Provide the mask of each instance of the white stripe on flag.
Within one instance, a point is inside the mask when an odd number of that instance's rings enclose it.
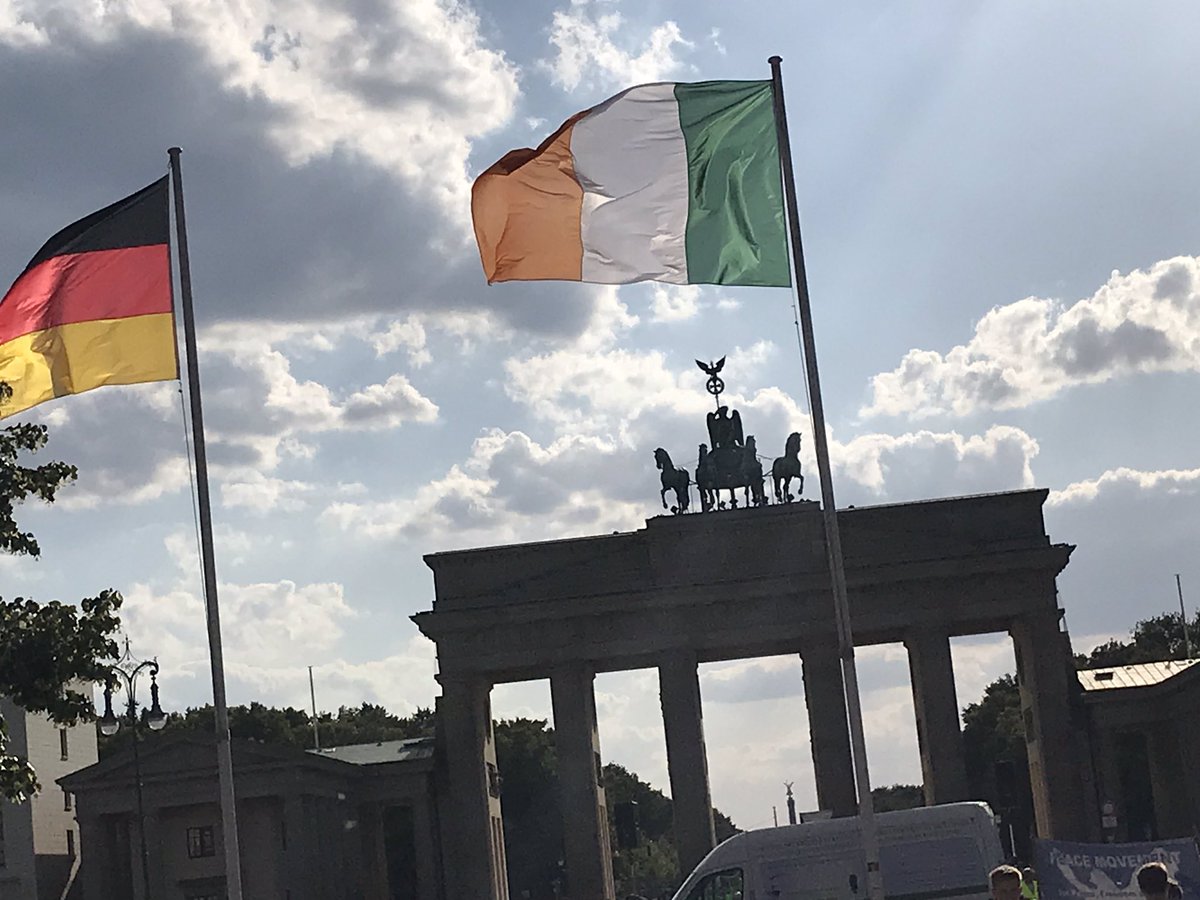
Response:
[[[575,171],[584,191],[582,217],[583,281],[615,284],[652,279],[673,283],[688,283],[685,239],[689,196],[687,152],[672,83],[637,86],[615,97],[575,124],[570,141]]]

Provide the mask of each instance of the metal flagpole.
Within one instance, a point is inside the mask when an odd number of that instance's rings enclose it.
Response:
[[[314,737],[314,748],[320,751],[318,719],[317,716],[317,709],[315,701],[315,690],[313,678],[313,667],[308,665],[308,671],[310,686],[310,696],[312,708],[312,725]]]
[[[791,157],[781,74],[781,57],[773,56],[768,60],[771,67],[778,142],[784,184],[811,414],[822,496],[822,504],[843,679],[859,805],[859,820],[867,871],[868,896],[873,900],[883,900],[882,880],[880,871],[878,837],[871,794],[842,550],[833,488],[801,236],[794,176]]]
[[[173,192],[181,302],[183,316],[189,396],[196,470],[203,576],[215,714],[215,727],[226,878],[226,894],[229,900],[243,900],[228,711],[226,699],[211,515],[192,296],[180,162],[181,148],[173,147],[168,150]]]

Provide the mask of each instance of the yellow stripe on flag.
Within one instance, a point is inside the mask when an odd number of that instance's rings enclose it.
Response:
[[[24,335],[0,346],[0,380],[12,388],[13,396],[0,406],[0,419],[56,397],[80,393],[105,385],[131,384],[174,379],[178,376],[173,315],[165,313],[116,319],[72,323]]]

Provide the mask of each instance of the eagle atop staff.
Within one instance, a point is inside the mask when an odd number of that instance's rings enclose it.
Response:
[[[720,378],[718,373],[722,370],[726,360],[724,356],[715,363],[711,362],[707,364],[700,360],[694,360],[699,368],[709,376],[706,385],[706,389],[714,398],[718,407],[720,406],[719,396],[724,389],[724,381]]]

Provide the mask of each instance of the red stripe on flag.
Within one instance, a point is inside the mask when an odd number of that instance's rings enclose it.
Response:
[[[168,245],[159,244],[145,246],[62,255],[48,259],[22,274],[0,303],[0,344],[30,333],[72,323],[123,318],[172,311]]]

